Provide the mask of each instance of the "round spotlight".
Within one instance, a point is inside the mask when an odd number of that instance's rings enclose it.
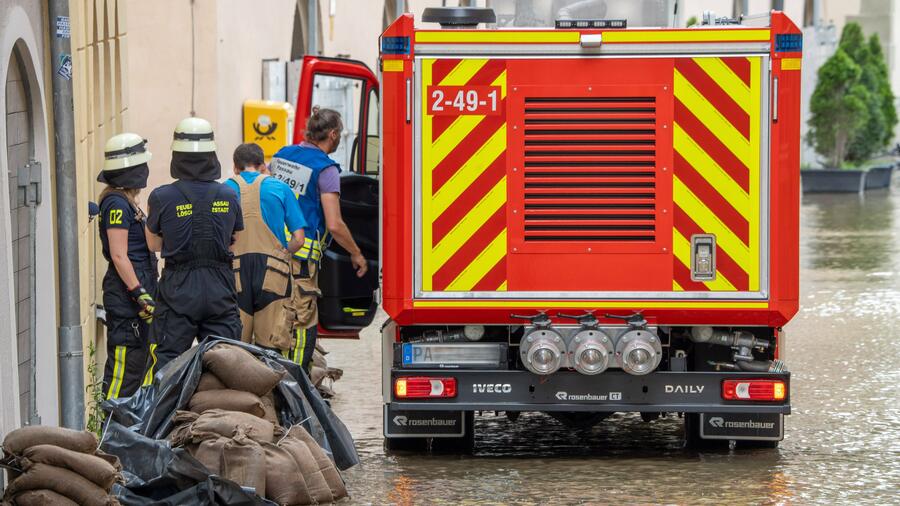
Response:
[[[476,341],[481,340],[485,333],[485,327],[482,325],[464,325],[464,335],[468,341]]]
[[[619,340],[616,347],[616,354],[619,365],[625,372],[635,375],[646,375],[657,368],[662,358],[662,349],[658,337],[655,333],[645,330],[632,330],[625,333]]]
[[[522,362],[529,371],[539,375],[548,375],[557,371],[561,366],[565,352],[562,337],[555,331],[551,329],[542,329],[531,332],[520,341],[520,351]]]
[[[601,373],[609,367],[610,356],[614,354],[612,342],[604,332],[597,330],[583,330],[574,336],[569,345],[570,359],[573,368],[581,374],[592,375]]]

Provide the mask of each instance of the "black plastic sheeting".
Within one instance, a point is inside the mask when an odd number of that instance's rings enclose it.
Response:
[[[338,469],[345,470],[360,462],[350,433],[321,397],[299,365],[285,359],[278,353],[234,340],[216,337],[209,337],[157,372],[152,385],[138,390],[133,397],[108,400],[103,403],[103,409],[110,414],[100,448],[120,458],[126,480],[125,486],[118,486],[114,491],[125,505],[162,504],[273,504],[243,490],[233,482],[214,476],[184,450],[171,448],[165,439],[174,427],[173,418],[176,410],[186,410],[198,384],[202,369],[202,354],[218,343],[226,343],[243,348],[274,369],[289,372],[274,389],[279,421],[286,428],[300,423],[332,457]]]
[[[235,505],[250,506],[275,504],[257,496],[254,492],[243,489],[234,482],[213,475],[184,449],[170,447],[166,441],[152,439],[141,435],[112,420],[108,424],[101,447],[106,452],[117,455],[122,462],[125,484],[115,484],[112,491],[123,506]]]

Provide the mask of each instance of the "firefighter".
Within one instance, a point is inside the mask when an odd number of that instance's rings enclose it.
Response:
[[[242,340],[285,353],[291,348],[292,339],[291,332],[296,323],[295,312],[291,303],[292,292],[291,257],[304,243],[303,228],[306,224],[297,201],[289,185],[261,173],[266,169],[263,150],[258,144],[249,143],[238,146],[233,154],[234,176],[225,183],[237,193],[240,200],[244,227],[233,247],[238,304],[243,328]],[[284,236],[284,229],[291,232],[290,242]]]
[[[152,365],[160,368],[190,348],[195,338],[200,339],[213,335],[239,340],[242,334],[232,264],[233,255],[231,249],[237,234],[243,227],[240,205],[235,191],[217,181],[221,176],[221,167],[215,152],[214,133],[208,120],[190,117],[181,121],[174,131],[170,173],[175,182],[155,188],[148,200],[147,238],[152,251],[160,251],[165,263],[159,284],[157,309],[151,332],[156,346]]]
[[[149,354],[149,325],[153,318],[158,275],[156,255],[149,250],[144,233],[145,216],[138,203],[138,195],[147,185],[151,155],[143,138],[135,133],[123,133],[110,137],[105,146],[105,163],[96,180],[107,185],[100,195],[99,230],[103,256],[109,264],[102,282],[104,308],[106,313],[105,324],[107,328],[107,357],[103,379],[103,387],[106,399],[131,396],[141,385]]]
[[[305,140],[298,145],[284,147],[275,154],[270,165],[270,171],[281,179],[291,184],[306,222],[304,244],[294,257],[296,271],[295,286],[298,290],[294,298],[299,322],[290,358],[308,369],[315,347],[317,318],[318,268],[322,254],[332,238],[351,255],[351,262],[358,276],[362,277],[368,269],[366,261],[342,217],[340,207],[340,166],[327,155],[334,152],[339,147],[343,126],[340,114],[334,110],[314,107],[306,125]]]

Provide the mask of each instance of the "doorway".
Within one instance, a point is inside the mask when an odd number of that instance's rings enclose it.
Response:
[[[35,314],[34,309],[34,251],[36,210],[28,191],[35,150],[31,88],[25,69],[25,64],[18,49],[14,49],[11,56],[5,86],[6,108],[6,131],[8,180],[10,197],[10,225],[12,244],[13,277],[9,282],[13,289],[15,309],[14,316],[19,390],[20,420],[23,425],[34,422],[36,414],[34,390],[34,364],[32,348],[34,341]]]

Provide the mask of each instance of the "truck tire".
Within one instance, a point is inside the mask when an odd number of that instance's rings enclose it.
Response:
[[[398,453],[423,453],[427,451],[428,447],[428,438],[405,437],[401,438],[384,438],[384,446],[385,454],[390,455]]]
[[[474,452],[474,437],[475,433],[474,424],[474,411],[465,411],[464,416],[465,432],[462,437],[440,438],[432,438],[431,451],[434,453],[468,455]]]

